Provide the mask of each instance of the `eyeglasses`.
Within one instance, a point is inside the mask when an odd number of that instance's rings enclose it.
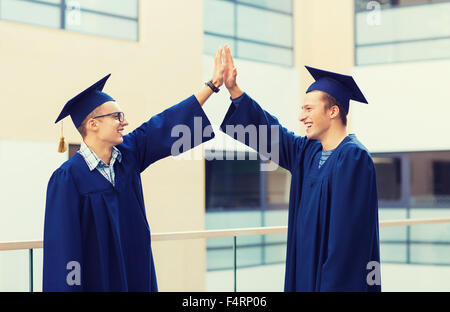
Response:
[[[124,113],[122,112],[114,112],[112,113],[101,115],[96,116],[92,117],[94,119],[102,117],[111,116],[115,117],[115,118],[120,121],[118,122],[123,122],[124,120]]]

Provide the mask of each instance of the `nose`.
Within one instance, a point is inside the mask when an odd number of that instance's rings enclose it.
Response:
[[[126,118],[124,116],[123,122],[120,124],[124,127],[127,126],[129,124]]]
[[[299,116],[298,120],[301,122],[304,122],[307,116],[306,115],[303,111],[302,111]]]

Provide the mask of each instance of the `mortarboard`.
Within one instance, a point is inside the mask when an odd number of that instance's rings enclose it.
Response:
[[[63,108],[55,123],[70,115],[73,122],[76,128],[78,128],[86,117],[96,108],[106,102],[115,100],[107,94],[102,91],[106,82],[111,74],[109,74],[97,82],[68,101]],[[59,152],[64,152],[66,149],[62,132],[61,135]]]
[[[306,66],[306,68],[316,81],[310,86],[306,92],[307,93],[314,90],[318,90],[323,91],[329,94],[335,98],[344,108],[346,110],[346,114],[348,114],[349,108],[349,103],[350,99],[364,103],[368,103],[361,91],[354,80],[353,77]]]
[[[111,74],[109,74],[88,88],[77,95],[66,103],[56,121],[54,122],[56,123],[67,116],[70,115],[75,126],[77,129],[79,127],[85,118],[90,113],[96,108],[106,102],[115,100],[107,94],[102,92],[104,86],[107,80]]]

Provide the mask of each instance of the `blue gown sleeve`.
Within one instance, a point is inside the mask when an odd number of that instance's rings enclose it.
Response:
[[[61,168],[54,172],[48,184],[46,202],[44,229],[43,256],[43,291],[83,291],[83,275],[81,223],[80,220],[81,216],[80,209],[81,201],[75,184],[69,171]]]
[[[380,286],[369,286],[367,282],[368,271],[367,266],[370,261],[379,261],[378,212],[377,190],[375,169],[370,154],[365,150],[358,148],[350,148],[339,156],[336,170],[333,174],[331,189],[329,227],[327,253],[326,261],[322,264],[320,291],[379,291]]]
[[[131,133],[125,136],[123,144],[135,153],[140,171],[144,171],[149,165],[158,160],[166,157],[172,154],[172,145],[181,138],[178,135],[172,136],[172,130],[177,126],[188,128],[191,136],[188,148],[183,150],[183,152],[196,146],[213,138],[214,136],[210,122],[194,95],[154,116]],[[211,127],[210,131],[206,130],[207,127]]]
[[[269,113],[262,109],[258,103],[244,92],[239,98],[234,99],[228,110],[220,127],[222,131],[237,140],[251,147],[264,157],[270,159],[282,167],[292,172],[295,166],[299,164],[298,158],[301,156],[307,140],[306,137],[297,136],[282,126],[277,119]],[[257,136],[256,144],[251,143],[249,134],[243,137],[236,134],[232,129],[237,126],[251,130],[248,126],[252,127],[256,132]],[[271,128],[277,128],[278,136]],[[277,159],[272,158],[276,153],[278,149]]]

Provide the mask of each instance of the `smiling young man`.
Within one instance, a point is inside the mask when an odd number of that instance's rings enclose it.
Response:
[[[280,125],[277,119],[258,105],[254,100],[240,89],[236,82],[237,73],[229,48],[225,46],[225,63],[224,82],[229,91],[232,101],[221,126],[222,131],[227,132],[227,128],[239,125],[246,127],[252,124],[256,126],[258,138],[267,137],[267,141],[260,140],[256,150],[267,158],[271,157],[269,153],[263,154],[269,149],[279,148],[279,159],[275,161],[282,167],[290,171],[292,176],[289,203],[288,233],[285,277],[285,291],[380,291],[378,213],[377,191],[375,169],[370,154],[353,134],[347,135],[346,122],[350,99],[366,103],[367,102],[352,77],[310,67],[306,67],[316,81],[308,88],[299,120],[306,125],[306,137],[297,136]],[[274,127],[279,130],[261,135],[259,132]],[[249,138],[241,139],[243,143],[249,145]],[[232,137],[239,139],[233,132]]]
[[[217,92],[223,81],[222,48],[216,54],[213,78],[196,94],[156,115],[126,136],[122,132],[128,124],[120,107],[110,96],[101,91],[110,75],[105,77],[69,101],[64,107],[56,122],[70,115],[83,140],[79,151],[55,171],[50,179],[47,190],[44,232],[43,291],[158,291],[151,247],[150,230],[147,220],[140,175],[151,164],[172,154],[172,145],[180,138],[172,137],[172,128],[179,125],[188,126],[194,136],[194,124],[198,126],[200,118],[202,131],[211,124],[201,107],[213,92]],[[195,138],[191,137],[192,147],[213,138],[213,133],[210,137]]]

